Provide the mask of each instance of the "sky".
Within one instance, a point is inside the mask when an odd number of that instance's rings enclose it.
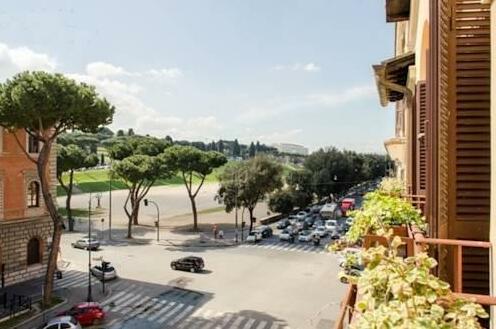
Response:
[[[138,1],[110,0],[64,1],[60,0],[30,1],[19,0],[2,3],[0,10],[0,82],[23,70],[43,70],[63,73],[72,78],[95,85],[99,93],[117,107],[111,129],[133,128],[136,133],[208,142],[213,140],[237,138],[244,143],[258,140],[266,144],[284,142],[301,144],[313,150],[329,146],[365,152],[385,152],[383,141],[394,135],[394,109],[380,107],[371,66],[393,55],[394,25],[385,23],[384,1],[357,0],[353,1],[323,0],[142,0]]]

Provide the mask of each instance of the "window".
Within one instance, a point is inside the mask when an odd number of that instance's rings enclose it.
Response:
[[[39,143],[38,139],[30,135],[28,135],[28,153],[39,153]]]
[[[39,202],[40,186],[38,182],[36,181],[31,181],[29,184],[27,191],[27,206],[28,208],[39,207]]]
[[[60,327],[62,329],[70,329],[71,327],[71,325],[67,323],[62,323]]]
[[[41,263],[40,250],[40,243],[39,239],[34,237],[29,240],[27,248],[27,264],[30,265]]]

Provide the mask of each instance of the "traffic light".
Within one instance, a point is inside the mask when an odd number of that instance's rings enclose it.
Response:
[[[148,199],[144,199],[144,205],[147,206],[148,206]]]
[[[102,270],[105,274],[105,272],[108,268],[108,267],[110,264],[110,262],[104,261],[102,261]]]

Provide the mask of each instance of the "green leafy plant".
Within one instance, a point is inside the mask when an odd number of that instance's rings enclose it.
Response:
[[[411,203],[399,197],[383,193],[380,190],[366,194],[362,209],[351,212],[350,216],[354,218],[353,223],[345,237],[351,242],[357,242],[364,234],[375,234],[382,235],[387,232],[389,228],[393,226],[409,224],[410,225],[415,225],[422,228],[425,224],[425,220],[421,214],[420,210],[416,209]]]
[[[379,192],[383,194],[388,194],[386,195],[401,197],[405,192],[405,185],[403,181],[399,179],[391,177],[386,177],[382,179],[380,184],[378,188]]]
[[[357,278],[349,278],[357,283],[359,299],[356,304],[356,316],[351,326],[355,329],[390,328],[411,328],[470,329],[481,328],[477,318],[487,318],[488,316],[484,309],[478,304],[468,300],[455,297],[450,290],[449,284],[432,275],[431,270],[438,264],[435,260],[424,253],[404,259],[396,254],[399,247],[402,243],[400,237],[393,237],[388,248],[381,246],[371,248],[362,253],[362,260],[367,265],[361,276]]]

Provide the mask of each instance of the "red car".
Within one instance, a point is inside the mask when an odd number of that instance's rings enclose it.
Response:
[[[105,317],[105,313],[103,309],[98,302],[84,302],[78,304],[74,306],[70,309],[58,315],[68,315],[72,316],[77,319],[78,322],[83,326],[87,326],[101,324]]]
[[[355,206],[355,199],[351,198],[346,198],[341,201],[341,211],[343,216],[346,216],[347,211],[354,210]]]

